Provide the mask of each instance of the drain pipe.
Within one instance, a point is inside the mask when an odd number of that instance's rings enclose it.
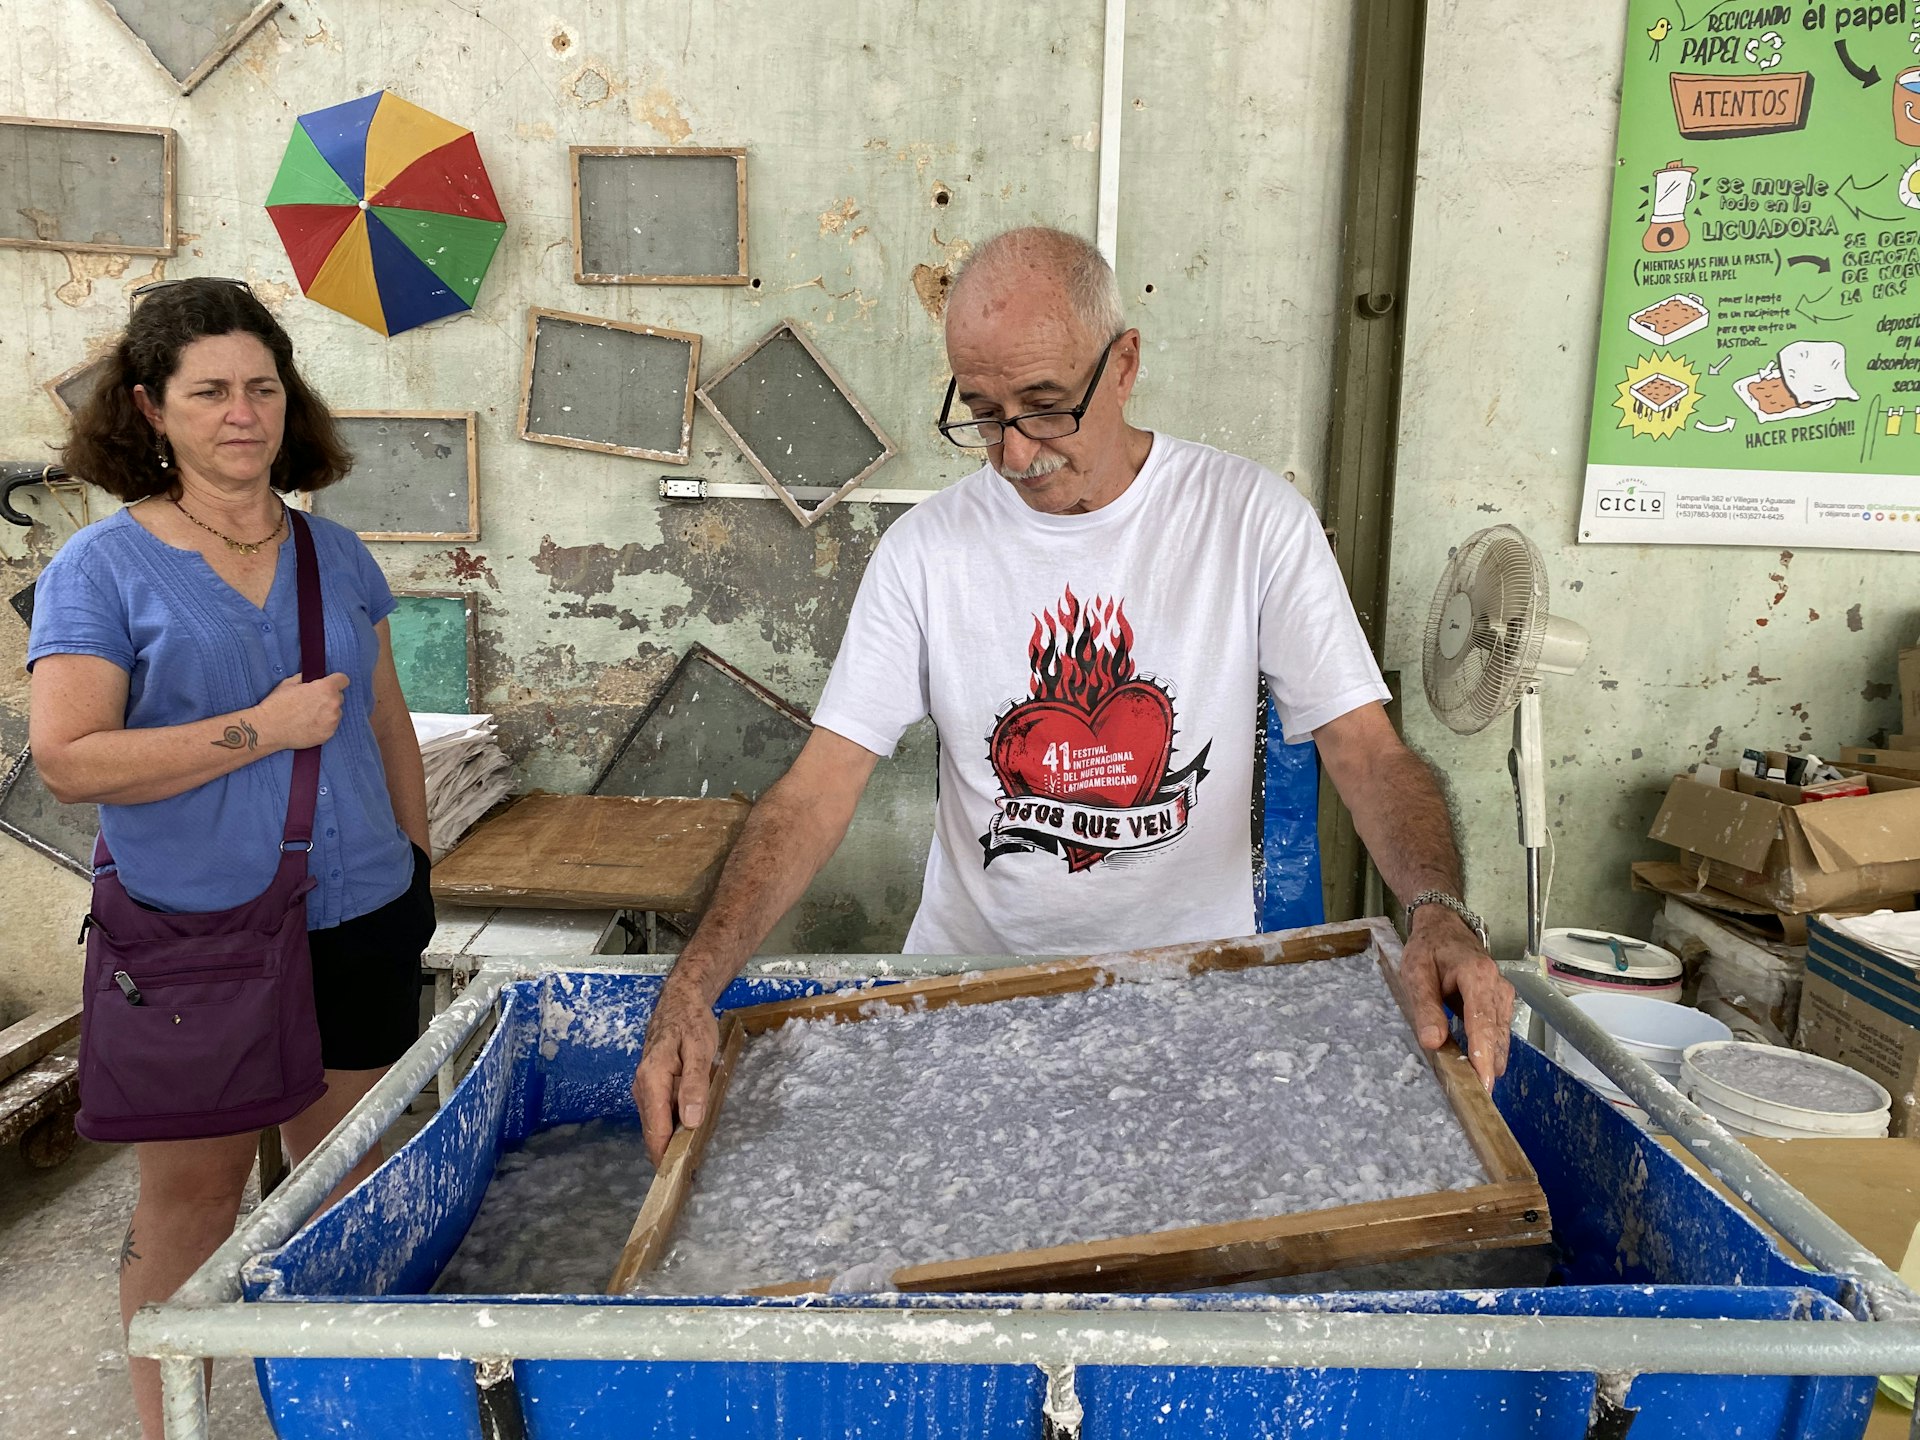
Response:
[[[1096,243],[1104,258],[1117,269],[1117,242],[1126,14],[1126,0],[1106,0],[1104,28],[1103,84],[1098,145],[1098,183]]]
[[[1085,1413],[1077,1395],[1074,1363],[1065,1364],[1040,1367],[1047,1380],[1047,1391],[1043,1404],[1043,1440],[1080,1440]]]

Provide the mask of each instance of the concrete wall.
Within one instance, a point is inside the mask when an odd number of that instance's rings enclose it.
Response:
[[[469,546],[376,546],[395,585],[466,588],[481,600],[481,682],[527,785],[583,789],[689,642],[702,641],[805,706],[816,698],[866,556],[897,508],[849,503],[807,533],[771,501],[723,500],[668,510],[654,497],[661,465],[528,444],[513,436],[526,307],[534,303],[701,332],[708,375],[784,316],[801,323],[903,449],[871,484],[933,489],[972,468],[931,429],[947,375],[938,332],[943,278],[975,240],[1009,225],[1043,220],[1092,231],[1098,158],[1102,5],[816,6],[709,0],[641,7],[612,0],[494,0],[472,7],[293,0],[185,99],[94,0],[11,0],[0,35],[0,114],[173,126],[180,133],[180,254],[163,262],[0,249],[0,458],[40,459],[60,433],[59,414],[40,386],[110,339],[126,315],[128,290],[151,278],[200,274],[244,276],[289,328],[310,379],[340,407],[474,408],[480,415],[483,539]],[[1346,7],[1136,0],[1128,24],[1119,259],[1123,286],[1147,341],[1141,419],[1253,455],[1320,493],[1348,50]],[[262,204],[296,115],[382,88],[474,128],[510,224],[473,314],[387,340],[301,297]],[[570,280],[567,144],[748,145],[752,288],[579,287]],[[882,771],[849,844],[771,945],[856,951],[896,946],[918,897],[933,740],[921,733]],[[0,840],[0,1020],[75,990],[83,883],[11,841]],[[0,595],[24,586],[73,526],[45,503],[46,526],[0,529]],[[0,756],[25,742],[24,628],[0,614]],[[697,416],[691,472],[734,483],[756,478],[705,414]]]
[[[1547,788],[1558,861],[1548,923],[1644,930],[1652,903],[1627,891],[1628,861],[1672,852],[1643,838],[1671,775],[1693,760],[1734,762],[1745,745],[1801,745],[1825,756],[1899,724],[1894,655],[1917,634],[1914,554],[1576,545],[1625,30],[1625,3],[1555,8],[1534,22],[1488,0],[1433,0],[1429,28],[1387,653],[1407,676],[1406,733],[1449,773],[1463,818],[1470,892],[1508,945],[1522,937],[1525,889],[1505,758],[1510,726],[1459,738],[1436,722],[1420,693],[1418,646],[1430,596],[1452,548],[1481,526],[1509,521],[1528,531],[1546,554],[1555,609],[1590,629],[1594,647],[1583,671],[1545,689]]]

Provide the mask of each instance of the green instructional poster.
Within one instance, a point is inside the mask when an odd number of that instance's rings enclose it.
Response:
[[[1580,539],[1595,542],[1920,549],[1920,2],[1758,4],[1744,0],[1630,0],[1618,146]]]

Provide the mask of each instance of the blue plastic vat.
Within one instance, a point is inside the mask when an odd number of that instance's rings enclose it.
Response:
[[[1156,1302],[1196,1309],[1256,1308],[1529,1315],[1852,1321],[1846,1283],[1790,1262],[1765,1235],[1637,1127],[1527,1046],[1519,1045],[1494,1098],[1538,1171],[1555,1219],[1559,1284],[1539,1289],[1334,1294],[1315,1297],[1173,1296]],[[506,1297],[426,1295],[475,1217],[500,1154],[547,1127],[630,1113],[632,1068],[659,980],[635,975],[559,972],[503,990],[498,1027],[448,1104],[351,1197],[246,1268],[246,1299],[273,1306],[356,1297],[434,1306],[485,1305]],[[847,1364],[516,1361],[513,1377],[529,1440],[557,1437],[1041,1437],[1045,1376],[1033,1365],[872,1364],[850,1354]],[[1587,1434],[1595,1380],[1587,1373],[1270,1369],[1082,1365],[1075,1374],[1085,1438],[1387,1434],[1394,1428],[1428,1437],[1579,1437]],[[270,1415],[283,1438],[349,1435],[481,1438],[471,1362],[423,1357],[403,1361],[263,1360],[258,1365]],[[1717,1377],[1648,1374],[1631,1386],[1635,1440],[1680,1436],[1852,1440],[1862,1433],[1874,1389],[1870,1379],[1777,1376]],[[783,1301],[716,1297],[702,1304],[1001,1309],[1022,1302],[1009,1296],[877,1296]],[[811,980],[736,981],[721,1001],[728,1008],[816,992]],[[1070,1303],[1122,1325],[1139,1298],[1087,1296]],[[544,1302],[572,1306],[663,1304],[657,1299],[578,1296]]]

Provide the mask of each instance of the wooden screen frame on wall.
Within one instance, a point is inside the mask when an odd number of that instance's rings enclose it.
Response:
[[[150,246],[43,240],[0,233],[0,248],[36,249],[70,253],[89,253],[139,256],[170,257],[177,252],[176,207],[177,132],[168,127],[128,125],[0,115],[0,125],[45,129],[93,131],[114,134],[158,137],[162,143],[161,170],[161,229],[166,242],[163,246]]]
[[[234,53],[251,34],[280,8],[281,0],[263,0],[241,21],[227,40],[203,57],[197,66],[183,78],[177,77],[159,59],[145,39],[127,23],[111,0],[100,0],[117,25],[128,34],[182,96],[189,94],[216,68]]]
[[[795,319],[783,319],[695,390],[699,402],[724,431],[760,477],[803,528],[808,528],[899,453],[898,447],[835,368]],[[784,332],[790,333],[817,364],[828,380],[881,444],[881,453],[854,476],[842,482],[810,509],[802,505],[743,438],[710,394],[728,378]]]
[[[67,403],[61,393],[62,388],[85,373],[105,363],[110,357],[110,352],[104,352],[73,366],[43,383],[42,387],[64,418],[71,420],[76,412]]]
[[[543,307],[529,307],[517,432],[521,440],[681,465],[690,464],[692,421],[698,384],[701,335],[637,322],[624,322]],[[682,416],[680,448],[676,453],[536,432],[529,428],[539,325],[542,318],[682,342],[688,347],[688,367]]]
[[[578,145],[569,147],[569,168],[571,192],[571,233],[574,279],[578,284],[744,285],[748,283],[747,154],[745,147],[642,147]],[[712,275],[612,274],[588,273],[584,268],[581,179],[582,157],[611,158],[642,157],[688,158],[733,156],[736,163],[737,244],[737,272]]]
[[[355,531],[363,540],[395,542],[473,541],[481,538],[479,482],[477,459],[477,413],[469,410],[357,409],[333,409],[335,419],[414,419],[464,422],[468,494],[467,525],[464,530],[439,532]],[[313,514],[312,492],[302,492],[295,504]]]
[[[453,589],[403,588],[390,591],[396,600],[404,598],[425,599],[456,599],[462,602],[464,615],[467,664],[467,714],[477,714],[478,698],[482,691],[478,674],[478,598],[471,592]]]
[[[94,872],[87,858],[68,853],[49,841],[23,828],[5,815],[5,803],[33,762],[30,747],[24,747],[0,776],[0,833],[17,840],[31,850],[90,881]]]

